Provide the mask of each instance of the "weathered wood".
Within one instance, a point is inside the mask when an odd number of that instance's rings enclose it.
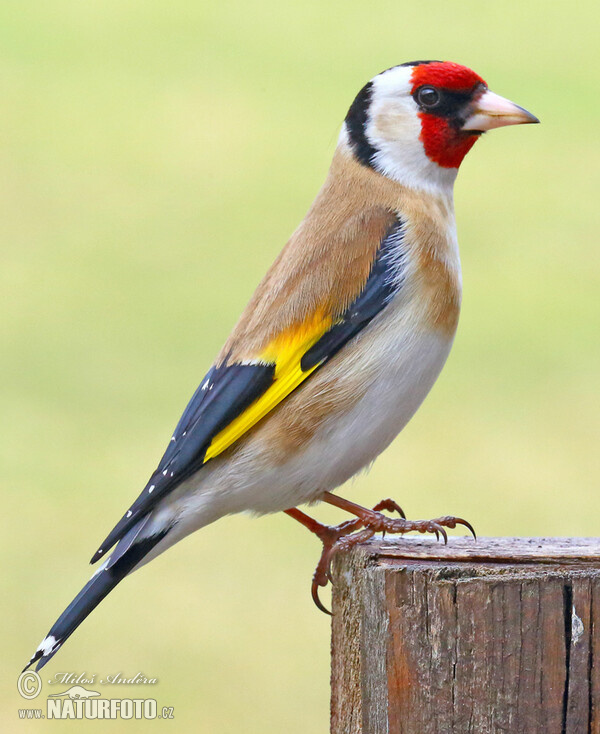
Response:
[[[331,733],[341,734],[600,734],[600,538],[587,539],[545,538],[483,538],[478,540],[451,538],[448,547],[424,538],[388,538],[370,541],[335,559],[333,572],[332,669]]]

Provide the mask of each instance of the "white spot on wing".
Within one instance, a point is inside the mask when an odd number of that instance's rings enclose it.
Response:
[[[39,644],[38,651],[42,652],[44,656],[45,656],[56,650],[60,643],[61,642],[54,637],[55,636],[49,635]]]
[[[105,570],[105,569],[108,565],[110,563],[111,557],[108,557],[96,570],[93,574],[92,577],[93,578],[103,571]]]
[[[128,518],[132,516],[132,511],[130,510],[128,510],[126,514],[127,519]]]
[[[244,360],[238,361],[234,364],[245,366],[267,366],[270,364],[264,360],[256,359],[246,359]]]
[[[151,493],[152,493],[155,488],[155,485],[151,485],[149,488],[148,492]]]

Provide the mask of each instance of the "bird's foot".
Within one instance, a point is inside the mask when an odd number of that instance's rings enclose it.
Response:
[[[357,517],[335,526],[329,526],[320,523],[296,508],[284,511],[318,536],[323,544],[323,550],[313,576],[311,590],[313,601],[319,609],[328,614],[332,614],[323,604],[319,597],[319,588],[325,587],[331,580],[331,563],[335,554],[340,551],[346,551],[356,545],[369,539],[376,533],[405,534],[410,532],[433,533],[439,541],[440,535],[447,544],[447,529],[453,529],[460,525],[464,526],[476,537],[475,531],[469,522],[461,518],[446,516],[430,520],[407,520],[402,508],[392,499],[384,499],[371,509],[365,508],[326,491],[323,496],[323,501],[350,512]],[[390,512],[397,512],[401,517],[394,518],[381,514],[384,510]]]
[[[363,527],[362,519],[358,518],[341,523],[336,526],[330,526],[322,525],[318,528],[312,528],[323,543],[323,551],[312,578],[311,594],[315,605],[326,614],[332,614],[323,604],[319,597],[319,587],[325,587],[331,580],[330,567],[333,554],[342,548],[347,549],[372,537],[376,531],[369,528],[359,529]],[[372,511],[378,514],[383,510],[391,512],[397,512],[405,520],[405,515],[401,507],[393,500],[388,498],[376,504]]]
[[[340,551],[347,551],[352,547],[371,538],[375,533],[404,534],[411,532],[433,533],[439,541],[441,535],[446,545],[448,541],[446,529],[453,529],[460,525],[466,527],[476,540],[476,533],[471,524],[462,518],[446,516],[430,520],[407,520],[400,507],[391,499],[383,500],[371,510],[327,492],[323,498],[328,503],[350,512],[360,521],[359,530],[341,533],[333,544],[324,544],[323,552],[313,578],[313,598],[320,609],[324,608],[318,601],[318,586],[325,586],[331,579],[331,563],[335,554]],[[398,511],[401,518],[392,518],[382,514],[381,510]]]
[[[458,525],[463,525],[476,537],[475,531],[470,523],[464,519],[451,516],[446,516],[430,520],[407,520],[400,507],[391,499],[383,500],[371,510],[329,492],[325,492],[322,497],[323,501],[353,514],[361,521],[361,525],[366,529],[371,529],[374,533],[378,532],[396,534],[403,534],[414,531],[424,533],[434,533],[438,539],[440,535],[444,538],[444,542],[447,543],[447,534],[445,528],[454,528]],[[401,519],[395,519],[387,517],[380,512],[381,509],[398,510],[401,515]]]
[[[361,514],[360,520],[363,527],[370,530],[374,533],[405,534],[410,532],[429,533],[434,534],[439,541],[440,535],[447,545],[448,539],[446,528],[453,529],[460,525],[466,527],[476,539],[475,530],[469,522],[463,519],[452,516],[446,516],[429,520],[408,520],[404,518],[390,518],[375,510],[369,510],[365,508],[365,512]]]

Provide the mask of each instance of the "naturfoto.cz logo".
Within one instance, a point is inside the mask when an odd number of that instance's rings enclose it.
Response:
[[[81,685],[76,684],[61,692],[48,694],[45,711],[41,708],[18,709],[19,719],[125,719],[174,719],[173,707],[163,707],[159,710],[156,699],[150,698],[103,698],[101,692],[88,689]],[[19,676],[17,687],[19,694],[27,700],[32,700],[41,694],[42,680],[38,673],[31,671],[26,671]]]

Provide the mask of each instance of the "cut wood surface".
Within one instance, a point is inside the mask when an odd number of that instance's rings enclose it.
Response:
[[[600,538],[451,538],[447,547],[429,538],[389,538],[371,541],[336,557],[333,571],[332,674],[331,730],[333,734],[482,734],[503,732],[534,734],[600,734]]]

